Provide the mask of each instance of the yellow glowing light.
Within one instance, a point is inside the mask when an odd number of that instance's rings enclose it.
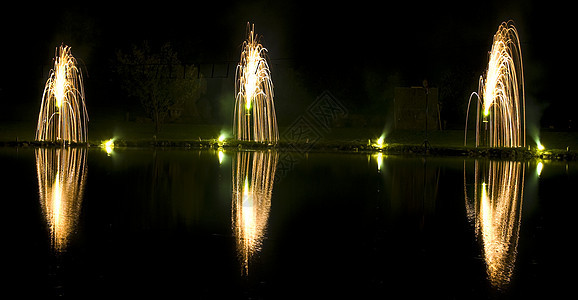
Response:
[[[223,146],[224,146],[227,138],[227,136],[226,134],[222,132],[219,136],[217,140],[217,144],[219,148],[219,151],[221,151]]]
[[[56,70],[55,75],[56,73],[54,89],[54,94],[56,102],[56,105],[59,109],[61,106],[65,96],[67,83],[66,72],[66,61],[64,57],[62,57],[62,53],[60,58],[57,62],[55,66]]]
[[[251,98],[247,98],[246,103],[246,110],[249,111],[251,110],[251,102],[252,104]]]
[[[110,139],[106,141],[105,141],[101,144],[101,148],[109,155],[111,155],[114,149],[114,139]]]
[[[538,162],[536,169],[536,173],[539,177],[541,175],[543,168],[543,164],[542,162]]]
[[[247,39],[243,44],[243,48],[240,61],[237,67],[235,82],[236,82],[235,90],[236,94],[233,133],[236,139],[250,141],[278,143],[279,137],[273,98],[274,98],[273,84],[271,78],[271,74],[266,57],[267,49],[262,46],[259,42],[259,37],[254,33],[254,25],[248,28],[248,34]]]
[[[221,165],[224,159],[224,153],[223,149],[218,149],[218,155],[219,165]]]
[[[377,167],[378,171],[381,171],[382,166],[383,162],[383,155],[380,151],[379,153],[377,153],[376,157],[377,163]]]
[[[383,134],[382,136],[379,137],[381,138],[378,138],[375,144],[372,145],[377,148],[382,149],[386,146],[385,141],[385,137]]]
[[[541,151],[542,151],[546,148],[539,142],[537,142],[537,149]]]

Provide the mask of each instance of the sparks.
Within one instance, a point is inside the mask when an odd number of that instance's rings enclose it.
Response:
[[[469,102],[476,96],[478,100],[478,116],[476,122],[476,147],[483,143],[491,147],[526,147],[525,108],[525,99],[522,57],[520,39],[512,21],[508,21],[501,24],[494,36],[487,71],[479,80],[479,91],[471,94]],[[468,102],[468,113],[466,117],[466,128],[464,145],[467,141],[467,122],[470,104]],[[482,110],[480,119],[480,104]]]
[[[85,104],[85,100],[81,70],[77,66],[76,59],[72,56],[70,47],[63,45],[56,49],[56,56],[54,60],[54,68],[50,71],[50,76],[45,85],[38,121],[36,133],[36,140],[41,141],[63,141],[68,142],[83,143],[87,141],[87,128],[88,116]]]
[[[266,56],[267,50],[259,43],[258,38],[254,31],[254,25],[250,28],[248,24],[248,35],[247,39],[243,44],[240,62],[237,67],[236,78],[236,100],[234,118],[233,135],[239,140],[277,143],[279,138],[278,130],[273,98],[274,97],[272,80]]]
[[[483,83],[483,96],[484,118],[490,117],[490,113],[493,113],[491,117],[489,143],[491,147],[516,147],[525,146],[525,107],[523,73],[521,49],[518,33],[512,22],[500,24],[497,32],[494,36],[488,67]]]

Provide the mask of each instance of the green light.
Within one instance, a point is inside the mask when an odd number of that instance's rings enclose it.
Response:
[[[537,144],[537,149],[541,151],[542,151],[546,148],[539,142]]]

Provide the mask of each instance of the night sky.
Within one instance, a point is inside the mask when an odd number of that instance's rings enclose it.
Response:
[[[532,118],[540,119],[542,126],[554,125],[559,129],[567,128],[568,120],[575,118],[576,104],[571,71],[575,63],[570,37],[571,7],[554,5],[551,1],[497,1],[472,2],[457,5],[440,2],[397,1],[400,3],[349,1],[315,2],[311,1],[289,2],[275,1],[227,2],[216,1],[171,3],[167,1],[145,2],[129,5],[117,1],[107,4],[78,2],[63,9],[56,7],[56,2],[40,7],[30,3],[4,9],[1,24],[3,70],[0,76],[0,97],[4,108],[0,114],[2,120],[32,120],[36,119],[43,87],[48,75],[56,47],[63,43],[72,47],[73,55],[84,64],[87,105],[91,115],[100,116],[109,111],[126,111],[125,97],[115,85],[111,71],[116,51],[129,49],[132,44],[139,44],[146,40],[155,45],[169,41],[183,63],[219,64],[230,62],[233,69],[239,57],[247,22],[254,23],[263,44],[268,49],[273,80],[276,92],[275,100],[280,121],[290,121],[292,114],[300,114],[311,101],[324,90],[329,90],[355,114],[379,114],[392,99],[394,86],[418,86],[426,78],[434,88],[450,84],[455,87],[454,99],[442,99],[445,113],[455,115],[447,118],[458,122],[470,92],[477,90],[478,77],[485,71],[493,35],[501,22],[513,19],[522,42],[528,111]],[[207,79],[209,85],[218,86],[208,90],[205,99],[231,99],[234,92],[233,78],[223,79]]]

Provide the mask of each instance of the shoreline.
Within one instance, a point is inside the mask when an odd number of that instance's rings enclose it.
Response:
[[[257,142],[231,140],[219,141],[215,139],[199,140],[130,140],[120,139],[114,141],[114,149],[145,148],[156,148],[165,150],[172,149],[186,150],[203,149],[241,150],[245,151],[273,149],[284,152],[301,152],[361,153],[374,154],[381,153],[389,155],[410,155],[483,158],[523,161],[534,159],[565,161],[578,161],[578,151],[563,149],[551,149],[539,150],[529,147],[507,148],[498,148],[463,146],[446,146],[432,145],[403,144],[393,143],[380,146],[357,140],[353,141],[327,141],[312,143],[300,143],[281,141],[275,145]],[[91,141],[84,143],[78,143],[64,144],[60,142],[25,141],[0,141],[0,147],[31,148],[83,147],[92,148],[103,148],[102,143]]]

